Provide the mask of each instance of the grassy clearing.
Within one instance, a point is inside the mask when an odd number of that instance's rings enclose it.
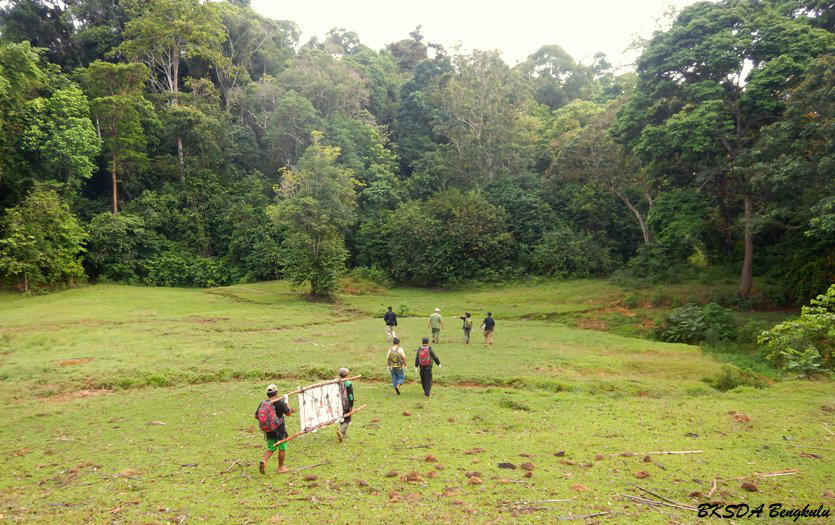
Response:
[[[402,517],[434,523],[541,523],[572,514],[610,513],[593,519],[614,523],[668,523],[671,518],[617,496],[635,493],[634,483],[689,505],[702,502],[713,478],[722,477],[715,499],[731,502],[828,505],[835,439],[825,428],[835,429],[833,383],[784,381],[765,389],[741,388],[722,394],[702,382],[720,373],[722,364],[697,348],[626,337],[660,312],[650,304],[627,307],[623,290],[601,281],[578,281],[469,291],[391,290],[383,294],[347,296],[338,304],[309,303],[280,281],[210,290],[191,290],[98,286],[35,298],[0,296],[0,454],[0,521],[33,523],[221,523],[382,522]],[[268,381],[288,390],[310,379],[328,376],[345,364],[366,377],[357,386],[358,401],[370,404],[350,428],[351,441],[338,446],[330,428],[292,442],[288,454],[290,468],[324,462],[329,464],[287,475],[256,473],[263,443],[251,417]],[[370,316],[386,306],[402,303],[418,316],[401,320],[401,334],[411,354],[426,331],[425,316],[438,305],[448,317],[443,342],[435,347],[443,363],[432,399],[423,399],[411,373],[403,396],[393,396],[383,366],[386,346],[382,322]],[[466,309],[478,315],[491,309],[498,320],[495,349],[461,343],[459,323],[450,318]],[[697,449],[705,453],[689,455],[653,455],[644,463],[643,452]],[[799,468],[793,476],[758,478],[753,474]],[[684,510],[663,509],[682,523],[698,521]],[[748,493],[739,486],[742,480],[758,482],[760,492]],[[472,484],[466,474],[476,472],[484,483]],[[415,483],[400,479],[411,472],[420,476]],[[503,461],[515,464],[516,470],[498,468]],[[549,499],[571,499],[567,502],[530,503]],[[592,320],[608,324],[585,329]]]

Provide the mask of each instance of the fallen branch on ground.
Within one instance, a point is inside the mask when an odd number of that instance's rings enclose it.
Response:
[[[678,505],[683,506],[684,504],[671,500],[661,495],[633,484],[634,487],[642,491],[661,499],[669,503],[675,504]]]
[[[786,443],[778,442],[766,441],[766,443],[776,444],[780,444],[786,446],[794,447],[799,448],[805,448],[821,450],[835,451],[835,449],[831,448],[802,445],[798,445]]]
[[[620,494],[620,496],[625,497],[638,503],[649,505],[659,505],[676,508],[693,512],[697,511],[698,509],[688,506],[684,505],[672,504],[661,501],[657,501],[624,494]]]
[[[235,460],[226,470],[221,472],[221,474],[227,473],[233,469],[235,465],[239,465],[240,464],[240,460]]]
[[[608,512],[603,512],[583,515],[579,515],[559,516],[555,519],[562,520],[578,520],[590,518],[600,516],[609,515],[612,513],[607,511]]]
[[[670,455],[677,454],[686,454],[703,453],[703,450],[690,450],[686,451],[663,451],[649,452],[631,453],[636,456],[655,455],[661,455],[666,454]],[[610,456],[620,456],[625,453],[613,453],[615,454],[610,454]]]
[[[709,498],[713,496],[713,495],[716,491],[718,487],[718,479],[713,479],[711,488],[707,494],[707,498]]]
[[[329,462],[324,462],[306,466],[300,467],[295,468],[287,470],[286,473],[299,471],[313,468],[329,464],[331,462],[327,461]]]

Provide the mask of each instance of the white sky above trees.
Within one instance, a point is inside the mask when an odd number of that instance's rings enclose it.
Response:
[[[330,28],[340,27],[357,33],[362,43],[376,50],[383,48],[386,44],[409,37],[408,33],[421,23],[425,42],[441,43],[450,52],[460,43],[464,51],[477,49],[502,51],[505,61],[512,65],[533,53],[542,45],[558,44],[576,59],[588,64],[596,51],[604,51],[613,65],[628,68],[638,54],[626,50],[638,35],[647,38],[659,27],[667,27],[664,14],[671,6],[679,8],[696,2],[692,0],[517,0],[490,3],[483,0],[316,0],[289,2],[274,0],[252,0],[252,7],[264,16],[280,20],[292,20],[298,24],[302,32],[301,43],[305,43],[314,35],[321,39]]]

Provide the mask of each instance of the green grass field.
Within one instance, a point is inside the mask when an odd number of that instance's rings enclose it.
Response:
[[[645,506],[624,496],[652,497],[635,485],[691,507],[707,501],[804,507],[834,507],[835,389],[832,382],[781,380],[763,389],[741,387],[722,394],[702,381],[722,373],[723,363],[693,346],[661,343],[642,338],[668,305],[728,293],[728,289],[691,284],[629,292],[604,281],[589,280],[452,291],[405,289],[342,297],[338,304],[308,302],[283,281],[205,290],[147,288],[99,285],[36,297],[0,294],[0,523],[240,524],[283,523],[550,523],[565,520],[593,523],[717,523],[685,509]],[[338,444],[332,427],[290,442],[287,467],[317,466],[279,476],[271,463],[265,477],[256,469],[265,444],[252,416],[267,384],[275,381],[283,391],[333,375],[340,365],[365,376],[355,384],[358,402],[370,405],[353,419],[348,443]],[[424,399],[411,369],[402,396],[394,396],[384,367],[387,345],[381,315],[386,305],[406,305],[414,316],[400,320],[400,334],[411,360],[432,309],[442,307],[447,326],[435,350],[442,361],[432,399]],[[497,319],[496,344],[490,351],[480,344],[463,345],[458,316],[467,309],[479,319],[490,309]],[[787,316],[784,312],[739,315],[772,322]],[[831,518],[800,518],[796,523],[829,523]],[[742,482],[756,483],[757,492],[743,490]],[[702,450],[678,456],[656,452]],[[297,419],[289,418],[289,431],[298,429]]]

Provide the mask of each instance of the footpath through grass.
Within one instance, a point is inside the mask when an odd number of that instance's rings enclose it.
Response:
[[[832,383],[785,381],[760,390],[744,388],[721,394],[702,381],[720,373],[722,365],[693,346],[667,344],[615,334],[642,333],[652,321],[653,307],[639,297],[634,308],[624,307],[624,291],[603,281],[579,281],[471,291],[391,290],[383,294],[347,296],[337,305],[309,302],[280,282],[207,290],[96,286],[39,297],[0,296],[0,523],[376,523],[393,521],[440,523],[548,523],[569,517],[589,522],[697,523],[696,513],[671,507],[651,509],[621,495],[645,496],[633,484],[689,506],[713,500],[832,508],[835,398]],[[320,377],[330,377],[341,365],[365,376],[356,386],[359,402],[370,404],[351,424],[349,442],[339,445],[331,428],[290,442],[288,468],[326,464],[284,475],[256,472],[264,443],[251,417],[269,381],[286,390]],[[424,399],[411,369],[403,396],[395,396],[387,380],[383,322],[370,316],[388,305],[406,304],[415,316],[400,321],[409,359],[426,331],[426,317],[436,305],[444,310],[447,327],[436,350],[443,363],[432,399]],[[479,316],[491,309],[498,320],[495,348],[462,344],[458,316],[466,310]],[[685,455],[645,454],[685,450],[704,451]],[[742,482],[756,483],[757,493],[743,490]],[[826,523],[830,520],[802,518],[797,523]],[[791,470],[781,477],[759,475]],[[719,488],[707,498],[713,479]],[[694,287],[681,294],[705,293]]]

